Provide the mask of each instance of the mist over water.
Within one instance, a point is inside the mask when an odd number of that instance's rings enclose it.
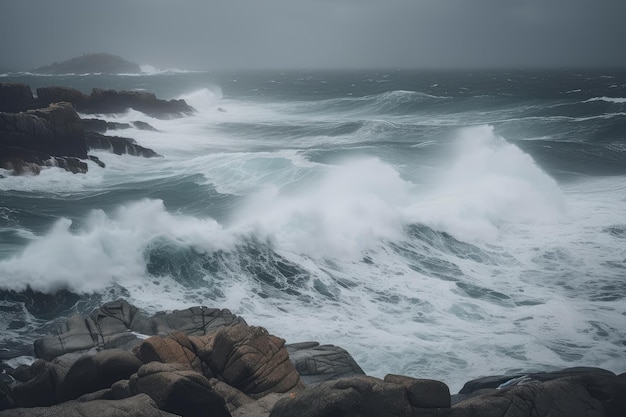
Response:
[[[626,146],[617,115],[624,112],[625,87],[613,88],[621,79],[562,74],[557,86],[547,74],[383,73],[155,73],[148,76],[24,78],[32,84],[77,84],[153,91],[162,98],[183,98],[198,111],[184,119],[156,120],[134,111],[101,117],[117,122],[146,121],[160,132],[126,130],[122,132],[165,157],[146,159],[93,152],[108,165],[104,170],[91,163],[86,176],[46,169],[37,177],[7,177],[0,179],[0,278],[3,339],[33,340],[37,329],[48,329],[55,319],[39,320],[7,291],[71,291],[80,301],[58,313],[58,320],[121,296],[149,312],[201,304],[228,309],[290,342],[313,340],[345,347],[369,375],[393,373],[444,380],[455,393],[466,380],[483,375],[584,365],[623,371],[625,297],[626,223],[622,210],[626,197]]]

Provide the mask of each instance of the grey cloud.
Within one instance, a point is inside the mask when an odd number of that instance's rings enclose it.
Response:
[[[623,42],[626,37],[626,26],[619,21],[626,15],[626,2],[619,0],[313,0],[115,0],[105,1],[69,0],[0,0],[0,67],[28,68],[69,58],[87,52],[110,52],[141,63],[149,63],[159,67],[216,68],[253,67],[378,67],[549,66],[626,65]]]

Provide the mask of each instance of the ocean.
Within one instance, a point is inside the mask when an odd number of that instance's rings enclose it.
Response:
[[[95,87],[154,92],[161,99],[183,98],[198,111],[190,117],[160,121],[135,111],[97,117],[116,122],[145,121],[160,132],[127,129],[107,133],[131,138],[164,156],[150,159],[93,151],[107,166],[103,169],[90,161],[88,174],[72,174],[52,167],[35,176],[0,177],[0,353],[22,352],[12,363],[27,362],[33,340],[51,331],[74,313],[85,314],[105,302],[123,297],[148,313],[200,305],[228,309],[291,343],[313,340],[346,348],[369,375],[381,377],[389,373],[446,381],[454,393],[469,379],[494,374],[552,370],[576,366],[598,366],[617,372],[626,372],[626,70],[455,70],[154,72],[150,74],[37,76],[29,73],[0,75],[0,82],[22,82],[32,86],[69,86],[88,92]]]

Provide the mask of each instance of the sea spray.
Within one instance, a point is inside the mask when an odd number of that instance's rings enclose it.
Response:
[[[221,232],[221,227],[213,220],[171,215],[165,211],[162,200],[144,200],[119,207],[110,217],[100,209],[92,211],[81,226],[73,228],[70,219],[59,219],[45,236],[36,238],[18,255],[0,262],[1,288],[22,292],[28,287],[41,292],[54,292],[60,289],[67,289],[76,293],[89,293],[101,291],[115,284],[127,286],[146,277],[146,260],[144,256],[146,249],[159,239],[183,241],[185,245],[201,247],[203,251],[208,248],[219,248],[229,245],[228,236],[224,237]]]
[[[451,151],[451,162],[444,169],[440,179],[436,181],[431,190],[412,209],[416,221],[421,221],[447,232],[464,241],[495,241],[498,236],[498,226],[504,223],[555,223],[564,215],[564,199],[556,182],[540,169],[530,156],[494,133],[493,127],[485,125],[460,129]]]
[[[377,246],[379,241],[397,239],[402,233],[403,220],[400,208],[406,204],[410,187],[393,168],[376,159],[366,159],[329,167],[327,172],[321,179],[295,189],[282,191],[274,187],[268,187],[263,191],[253,196],[237,216],[241,224],[248,224],[270,237],[279,249],[306,254],[311,257],[322,259],[330,256],[334,258],[359,259],[367,249]]]

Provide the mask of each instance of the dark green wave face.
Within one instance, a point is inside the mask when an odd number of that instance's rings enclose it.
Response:
[[[313,340],[345,346],[369,375],[405,374],[446,380],[454,390],[469,378],[512,370],[594,365],[621,372],[616,359],[623,355],[626,240],[623,206],[626,199],[626,72],[622,71],[362,71],[177,73],[129,76],[7,74],[1,81],[30,83],[31,88],[53,85],[69,86],[88,93],[93,87],[149,91],[164,99],[184,98],[197,112],[182,119],[157,120],[135,111],[96,117],[132,127],[107,133],[131,137],[164,158],[143,158],[92,151],[107,167],[90,162],[88,174],[74,175],[51,167],[32,177],[17,177],[1,171],[0,185],[0,359],[29,353],[32,340],[76,312],[85,313],[106,301],[123,297],[149,312],[200,304],[228,308],[291,342]],[[148,122],[157,132],[132,128],[134,121]]]

